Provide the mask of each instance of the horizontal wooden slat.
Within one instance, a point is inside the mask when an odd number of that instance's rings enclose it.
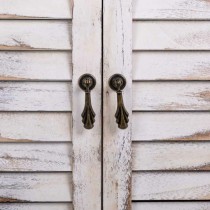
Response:
[[[0,50],[0,80],[71,80],[72,73],[71,58],[71,53],[67,52],[38,52],[32,51],[28,52],[22,51],[17,52],[9,51],[5,52]]]
[[[171,210],[206,210],[210,209],[210,202],[192,202],[188,201],[190,202],[154,202],[134,202],[132,205],[132,209],[135,210]]]
[[[134,0],[133,3],[133,15],[134,19],[210,19],[210,1],[192,0],[187,0],[189,1],[181,0],[148,0],[145,4],[145,0]]]
[[[133,110],[210,110],[210,82],[137,82],[133,84]]]
[[[0,97],[1,95],[0,104],[0,111],[71,111],[71,83],[65,82],[50,82],[52,83],[44,82],[40,82],[36,83],[32,82],[24,82],[26,83],[18,82],[0,82]]]
[[[7,203],[1,203],[0,205],[0,209],[3,210],[73,210],[73,205],[70,203]]]
[[[23,143],[0,143],[0,171],[71,171],[72,161],[72,148],[71,144],[67,143],[38,143],[30,144],[32,143],[27,144]]]
[[[40,112],[32,113],[14,113],[0,112],[0,142],[22,142],[45,141],[49,142],[60,141],[70,141],[72,132],[71,119],[71,113],[38,113]]]
[[[210,200],[210,172],[159,172],[155,173],[145,172],[133,172],[132,197],[133,200]]]
[[[136,80],[210,80],[210,52],[204,51],[205,52],[187,51],[189,52],[183,51],[178,52],[174,51],[163,52],[157,51],[143,51],[141,52],[133,52],[133,79]]]
[[[65,0],[14,0],[0,0],[0,19],[17,19],[38,18],[42,18],[40,19],[47,18],[71,18],[71,1]]]
[[[132,139],[136,141],[143,140],[143,141],[160,140],[201,140],[210,140],[210,112],[198,112],[194,113],[190,112],[149,112],[145,113],[143,112],[141,113],[134,113],[133,118],[132,127],[133,125],[132,134]]]
[[[133,143],[133,170],[210,170],[210,142],[200,143],[161,143],[155,142],[157,143]]]
[[[0,20],[0,50],[38,50],[36,49],[43,50],[67,50],[71,49],[71,25],[70,21],[55,21],[45,20],[41,21],[37,20],[25,20],[20,21],[16,20]]]
[[[133,49],[136,50],[210,50],[210,22],[204,21],[134,21],[133,26]]]
[[[0,202],[67,202],[72,201],[72,179],[70,173],[13,173],[0,173],[0,184],[1,188],[0,193]]]

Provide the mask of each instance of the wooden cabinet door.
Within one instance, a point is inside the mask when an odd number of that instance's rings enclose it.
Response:
[[[130,0],[104,0],[103,38],[104,90],[104,99],[103,106],[104,110],[103,141],[103,194],[104,210],[110,209],[115,210],[143,210],[194,209],[198,210],[210,208],[210,175],[209,171],[210,151],[209,147],[210,133],[210,93],[210,56],[209,52],[210,48],[210,1],[191,0],[193,1],[177,0],[168,1],[162,0]],[[130,115],[129,127],[125,130],[120,130],[115,123],[114,115],[116,108],[116,95],[108,86],[108,78],[115,73],[122,73],[126,78],[128,83],[123,94],[125,105]]]
[[[82,0],[71,1],[67,0],[0,0],[0,209],[9,210],[89,210],[101,210],[101,73],[101,18],[102,2],[97,0],[86,1]],[[83,129],[81,114],[84,107],[85,95],[78,85],[78,78],[85,73],[92,73],[98,82],[91,94],[93,106],[96,116],[96,123],[92,130]]]

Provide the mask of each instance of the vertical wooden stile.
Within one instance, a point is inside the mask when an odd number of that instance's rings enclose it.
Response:
[[[103,27],[103,69],[103,88],[104,86],[103,121],[104,124],[103,131],[103,196],[104,210],[131,210],[131,147],[132,98],[132,64],[131,60],[132,54],[132,0],[104,0]],[[111,90],[108,84],[109,77],[116,73],[121,74],[126,78],[127,84],[123,92],[125,106],[129,113],[129,127],[124,130],[119,129],[115,121],[115,114],[117,106],[117,96],[115,92]]]
[[[98,0],[75,0],[73,8],[73,28],[72,32],[73,76],[73,107],[72,111],[73,121],[73,184],[74,191],[73,194],[73,204],[75,210],[101,210],[101,53],[101,15],[102,3]],[[96,114],[96,120],[94,128],[90,130],[84,129],[82,121],[81,114],[83,110],[85,102],[85,93],[79,88],[78,81],[79,77],[86,73],[92,74],[96,79],[97,85],[91,92],[93,108]]]

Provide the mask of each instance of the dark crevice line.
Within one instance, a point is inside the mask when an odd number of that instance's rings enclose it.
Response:
[[[9,174],[7,173],[12,174],[18,174],[16,175],[21,174],[57,174],[55,173],[60,174],[65,174],[63,173],[71,175],[72,173],[72,171],[0,171],[0,174]]]
[[[166,18],[168,19],[164,18],[165,19],[161,18],[137,18],[133,17],[133,22],[145,22],[143,21],[149,22],[153,21],[158,22],[204,22],[204,21],[208,22],[210,19],[210,18],[196,19],[197,18],[192,19],[182,18],[183,19],[177,18]]]
[[[188,169],[190,170],[186,169],[172,169],[166,170],[168,169],[164,169],[160,170],[132,170],[133,173],[138,173],[136,174],[140,173],[138,174],[143,173],[209,173],[210,175],[210,170],[202,170],[196,169],[198,170],[194,169],[196,170]]]
[[[72,113],[72,111],[66,110],[68,111],[64,110],[65,111],[57,110],[48,110],[50,111],[46,110],[48,111],[44,110],[0,110],[0,113],[12,113],[10,114],[15,113],[47,113],[45,114],[50,113],[64,113],[69,114],[67,113]]]
[[[133,49],[132,51],[133,53],[148,52],[166,52],[168,53],[173,52],[210,52],[210,49]]]
[[[133,110],[132,112],[135,113],[178,113],[176,112],[185,113],[183,112],[190,113],[210,113],[209,111],[210,111],[210,110]]]
[[[146,143],[150,144],[149,143],[151,144],[158,143],[209,143],[210,139],[208,140],[160,140],[156,139],[158,140],[132,140],[133,145],[134,144]]]
[[[0,18],[0,22],[7,21],[35,21],[39,22],[43,21],[41,22],[50,21],[63,21],[72,22],[72,18],[55,18],[39,17],[27,17],[21,18],[22,17],[18,18]]]
[[[17,80],[19,79],[15,80],[1,80],[0,78],[0,84],[1,82],[8,83],[12,83],[10,82],[15,83],[19,83],[17,82],[24,83],[43,83],[41,82],[50,83],[55,83],[53,82],[59,83],[68,82],[72,82],[72,80],[52,80],[54,79],[50,80],[35,79],[33,80],[34,79],[28,80],[30,79]]]
[[[141,202],[145,202],[148,203],[148,202],[152,203],[150,202],[155,203],[164,203],[162,202],[166,203],[173,202],[173,203],[186,202],[192,203],[192,202],[196,203],[194,202],[209,202],[210,200],[199,200],[201,199],[195,200],[184,200],[180,199],[178,200],[174,199],[176,200],[132,200],[133,203]]]
[[[101,210],[105,209],[104,208],[104,204],[103,200],[104,188],[103,176],[104,170],[104,164],[103,160],[104,154],[103,150],[104,144],[103,134],[104,134],[103,114],[104,110],[103,108],[104,98],[104,92],[103,94],[104,88],[104,56],[103,50],[104,46],[104,13],[103,15],[104,7],[104,2],[105,1],[101,0],[101,35]]]
[[[183,83],[198,82],[203,83],[205,82],[209,82],[210,80],[210,79],[205,80],[201,79],[196,79],[198,80],[192,79],[194,80],[179,79],[162,79],[154,80],[156,79],[152,80],[146,80],[136,79],[131,80],[133,81],[133,83],[143,82],[148,83],[146,82],[151,83],[149,82],[153,83],[157,82],[168,83],[166,82],[174,83],[172,82],[176,83],[175,82]]]

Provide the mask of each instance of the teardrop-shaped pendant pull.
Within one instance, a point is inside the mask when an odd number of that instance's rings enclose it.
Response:
[[[114,74],[109,80],[109,84],[110,88],[117,92],[117,110],[115,114],[116,121],[118,125],[118,128],[122,129],[126,129],[128,126],[129,118],[129,114],[126,109],[124,105],[122,93],[122,90],[125,88],[126,84],[126,79],[120,74]]]
[[[91,129],[94,127],[95,117],[96,116],[94,111],[92,107],[91,100],[91,90],[95,87],[96,83],[96,79],[90,74],[83,74],[79,79],[79,85],[82,90],[85,91],[85,104],[84,109],[81,115],[82,117],[82,121],[86,129]]]

